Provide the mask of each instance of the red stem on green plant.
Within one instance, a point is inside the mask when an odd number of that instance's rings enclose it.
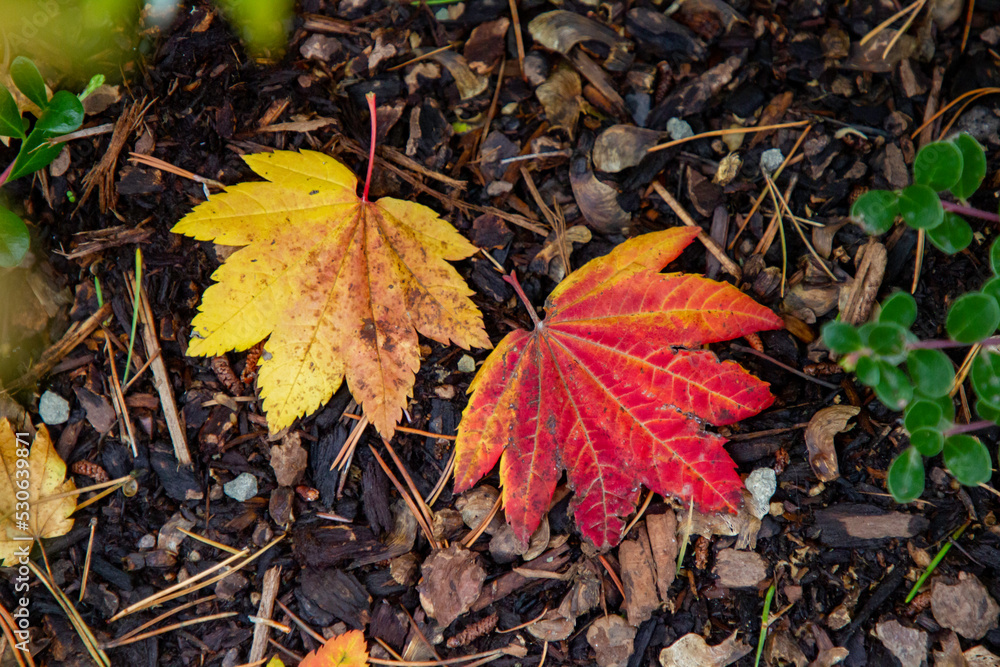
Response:
[[[538,317],[532,305],[525,294],[513,270],[511,273],[503,276],[503,280],[512,286],[528,312],[536,328],[539,329],[542,327],[542,322]]]
[[[928,340],[926,341],[919,341],[906,344],[906,349],[910,350],[915,349],[944,349],[970,346],[974,343],[964,343],[948,340]],[[984,346],[989,346],[1000,345],[1000,336],[994,336],[975,343]]]
[[[971,207],[953,203],[952,202],[942,201],[942,206],[944,210],[981,219],[992,222],[1000,223],[1000,215]]]
[[[985,420],[974,422],[968,424],[956,425],[944,431],[943,434],[945,437],[958,434],[985,429],[995,426],[997,425],[993,422]]]
[[[369,190],[375,157],[376,134],[377,124],[377,114],[375,96],[374,92],[368,92],[366,96],[370,113],[371,123],[370,145],[369,160],[363,194],[363,202],[368,203]]]
[[[0,187],[4,184],[8,178],[17,160],[11,162],[8,166],[0,175]]]

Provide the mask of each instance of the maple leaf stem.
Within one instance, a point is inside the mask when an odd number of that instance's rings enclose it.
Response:
[[[536,328],[541,328],[542,324],[535,311],[531,303],[525,294],[515,274],[512,270],[511,273],[503,276],[503,280],[512,286],[528,312]]]
[[[377,122],[377,114],[375,96],[373,92],[366,93],[366,98],[370,112],[371,126],[369,160],[363,194],[362,198],[364,203],[368,203],[369,190],[375,157],[376,134]]]

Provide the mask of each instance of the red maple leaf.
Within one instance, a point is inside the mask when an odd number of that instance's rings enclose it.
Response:
[[[517,536],[526,542],[547,511],[562,469],[575,493],[575,517],[582,534],[600,548],[618,544],[626,515],[634,511],[641,485],[662,494],[693,502],[703,511],[736,510],[741,500],[741,481],[719,435],[705,431],[701,423],[731,424],[760,412],[774,401],[766,384],[732,361],[722,362],[710,351],[685,348],[783,327],[782,319],[732,286],[695,275],[658,273],[696,237],[697,229],[677,228],[635,237],[571,274],[555,288],[546,303],[547,317],[531,331],[517,330],[508,334],[487,359],[468,389],[473,395],[460,423],[456,443],[455,492],[468,490],[501,459],[500,472],[506,517]]]

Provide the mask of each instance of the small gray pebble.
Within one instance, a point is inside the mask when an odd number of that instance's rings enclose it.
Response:
[[[156,537],[151,534],[144,534],[140,539],[138,543],[138,549],[142,550],[146,550],[151,549],[156,546]]]
[[[252,474],[244,472],[231,481],[224,485],[224,493],[232,499],[242,502],[254,497],[258,491],[257,480]]]
[[[769,175],[779,168],[785,158],[780,149],[773,148],[765,151],[761,154],[760,161],[760,169]]]
[[[769,513],[770,500],[776,490],[776,475],[774,470],[770,468],[758,468],[750,473],[745,480],[745,486],[752,496],[752,500],[748,504],[748,508],[755,517],[761,519]]]
[[[457,363],[457,367],[460,372],[467,373],[475,372],[476,368],[475,361],[471,356],[466,354],[459,359]]]
[[[67,400],[58,394],[51,391],[45,391],[41,397],[39,403],[39,414],[43,422],[48,425],[56,425],[64,423],[68,420],[70,413],[70,406]]]
[[[694,135],[693,129],[688,122],[678,118],[670,118],[667,122],[666,128],[672,140],[677,141],[688,138]]]

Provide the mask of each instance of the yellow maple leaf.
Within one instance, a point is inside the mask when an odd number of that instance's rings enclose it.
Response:
[[[45,498],[75,490],[72,480],[65,479],[66,465],[54,448],[46,428],[40,427],[29,450],[25,433],[16,433],[8,420],[3,418],[0,422],[0,452],[4,473],[0,475],[0,556],[3,567],[17,564],[25,546],[29,551],[34,539],[57,537],[68,533],[75,521],[69,517],[77,507],[75,495],[40,503]]]
[[[372,203],[356,195],[357,179],[343,164],[320,152],[277,151],[243,156],[248,165],[267,181],[236,184],[198,206],[173,227],[174,232],[226,245],[241,246],[212,276],[217,282],[205,291],[187,353],[206,356],[248,348],[270,335],[257,376],[271,431],[278,431],[326,402],[346,377],[348,387],[382,437],[391,437],[411,391],[419,364],[418,333],[444,344],[452,342],[462,347],[491,347],[478,309],[468,297],[473,293],[448,261],[464,260],[478,250],[426,206],[386,197]]]

